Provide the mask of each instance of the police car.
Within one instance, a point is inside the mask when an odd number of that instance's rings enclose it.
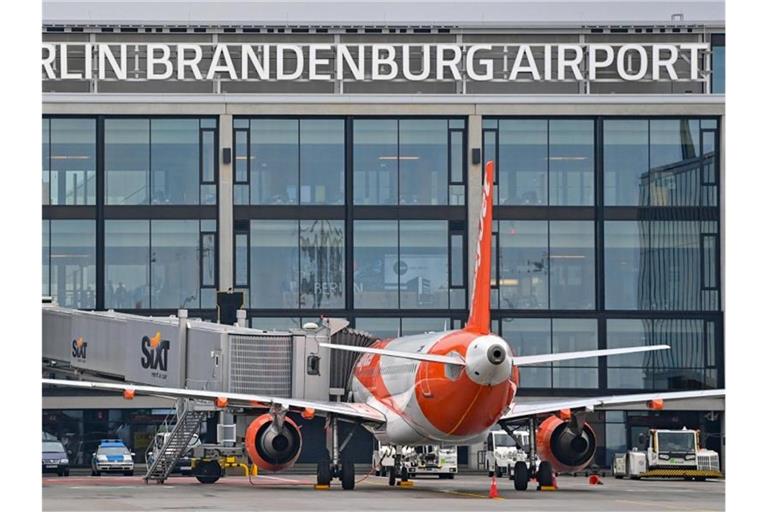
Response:
[[[127,476],[132,476],[134,472],[134,463],[133,458],[134,454],[128,450],[124,443],[120,440],[102,440],[99,445],[96,451],[92,456],[91,465],[92,476],[98,476],[102,473],[111,472],[120,472]]]

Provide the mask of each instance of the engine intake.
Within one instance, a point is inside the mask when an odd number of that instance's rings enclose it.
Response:
[[[567,422],[556,416],[551,416],[542,422],[536,434],[537,451],[541,459],[549,461],[552,465],[555,472],[573,472],[582,470],[589,464],[595,454],[596,446],[596,439],[593,429],[586,423],[580,426],[575,420]]]
[[[279,471],[290,467],[294,464],[300,453],[302,445],[302,436],[295,422],[286,416],[282,423],[282,428],[278,428],[271,414],[264,414],[251,422],[246,431],[245,440],[246,450],[252,462],[261,469],[272,471]]]

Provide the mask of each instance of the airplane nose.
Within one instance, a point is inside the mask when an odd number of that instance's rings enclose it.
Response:
[[[489,347],[487,351],[487,357],[490,363],[494,365],[500,365],[505,361],[506,357],[506,350],[502,345],[498,344],[494,344]]]

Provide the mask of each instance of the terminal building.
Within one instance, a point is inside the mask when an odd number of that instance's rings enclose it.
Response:
[[[545,4],[530,0],[437,4],[433,2],[153,2],[152,3],[68,1],[43,1],[42,236],[43,293],[65,307],[166,317],[186,308],[190,317],[217,320],[216,292],[241,290],[250,327],[287,330],[322,317],[346,318],[354,328],[383,338],[460,327],[467,316],[482,189],[482,161],[497,162],[492,289],[492,326],[520,355],[664,343],[672,350],[521,369],[520,399],[724,387],[724,179],[725,45],[724,2],[560,1]],[[53,435],[124,434],[138,445],[166,415],[169,402],[141,397],[132,402],[74,392],[45,390],[42,426]],[[698,411],[609,411],[591,416],[600,444],[596,462],[607,467],[612,453],[632,447],[647,428],[702,428],[704,446],[722,452],[725,411],[706,404]],[[653,77],[652,44],[673,46],[678,59]],[[199,49],[200,77],[178,71],[178,57],[185,45]],[[583,49],[583,58],[559,78],[556,46]],[[458,76],[441,73],[442,47],[459,48]],[[168,48],[169,77],[154,80],[154,46]],[[603,57],[624,45],[635,45],[602,67],[591,59],[600,47]],[[388,65],[373,55],[383,46],[394,48]],[[473,451],[460,450],[460,464],[476,467]],[[369,460],[371,439],[360,441],[360,462]],[[231,48],[232,74],[218,48]]]

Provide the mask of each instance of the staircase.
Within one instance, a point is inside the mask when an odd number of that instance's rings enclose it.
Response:
[[[209,414],[205,411],[195,411],[193,402],[187,399],[181,399],[177,401],[175,414],[169,416],[165,421],[159,432],[171,432],[163,441],[161,436],[156,436],[149,448],[147,454],[151,451],[153,456],[150,464],[147,456],[148,466],[144,479],[147,483],[151,480],[161,484],[167,479],[179,459],[187,452],[189,444],[194,435],[198,433],[202,422]]]

